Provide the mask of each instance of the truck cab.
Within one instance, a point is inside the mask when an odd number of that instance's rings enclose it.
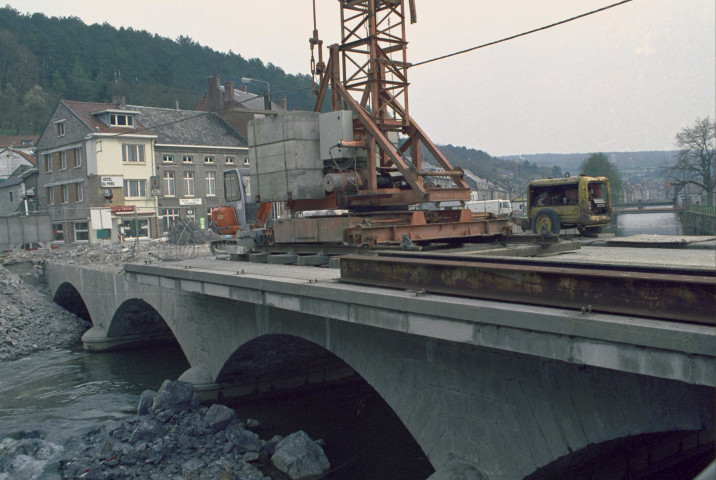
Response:
[[[606,177],[593,177],[581,175],[576,177],[551,178],[531,181],[528,185],[526,199],[526,216],[519,223],[525,231],[531,229],[535,234],[559,233],[560,229],[577,228],[582,235],[589,236],[594,236],[612,221],[611,191],[609,181]]]

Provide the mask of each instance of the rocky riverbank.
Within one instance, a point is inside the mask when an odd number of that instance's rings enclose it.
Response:
[[[13,250],[0,253],[0,361],[22,358],[34,352],[59,347],[65,347],[76,344],[82,335],[91,325],[53,302],[42,281],[42,266],[45,261],[82,265],[92,265],[92,268],[108,271],[121,271],[127,262],[161,262],[210,254],[206,245],[177,246],[158,242],[143,242],[92,247],[82,245],[55,249],[45,248],[34,250]]]
[[[265,441],[250,429],[260,426],[254,420],[240,421],[229,407],[217,404],[206,406],[200,404],[188,383],[165,381],[158,392],[145,391],[140,399],[136,418],[88,432],[84,438],[85,449],[74,456],[60,461],[59,468],[63,479],[83,479],[88,480],[123,479],[258,480],[282,479],[303,480],[322,478],[330,468],[330,464],[318,442],[314,442],[305,432],[299,431],[285,437],[276,436]]]
[[[262,439],[250,429],[260,426],[256,421],[241,422],[230,408],[220,405],[202,405],[194,395],[190,383],[166,381],[157,392],[145,391],[141,396],[136,417],[130,420],[105,424],[84,434],[80,449],[65,450],[58,465],[59,478],[92,480],[102,479],[273,480],[322,478],[331,466],[319,444],[301,430],[287,436]],[[78,264],[92,264],[94,268],[120,271],[126,262],[151,262],[206,253],[196,246],[189,252],[150,244],[93,248],[82,247],[71,249],[4,252],[0,259],[0,361],[15,360],[39,351],[76,345],[90,324],[55,304],[40,281],[43,261],[48,260]],[[34,430],[15,434],[4,440],[0,431],[0,480],[16,478],[24,460],[55,455],[64,448],[43,440],[43,432]]]

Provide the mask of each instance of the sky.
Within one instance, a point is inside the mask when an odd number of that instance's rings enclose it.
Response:
[[[674,134],[703,117],[716,118],[716,8],[714,0],[636,0],[557,27],[486,48],[409,69],[409,106],[412,117],[435,143],[476,148],[497,156],[540,153],[581,153],[619,151],[674,150]],[[269,62],[289,73],[310,74],[309,38],[313,30],[312,0],[211,1],[206,3],[186,0],[6,0],[9,5],[22,13],[41,12],[48,16],[77,16],[88,24],[106,22],[118,28],[124,26],[175,39],[183,35],[213,49]],[[414,63],[501,39],[610,5],[618,0],[447,0],[416,0],[418,22],[407,27],[408,61]],[[337,0],[316,0],[318,33],[325,46],[339,42],[340,12]]]

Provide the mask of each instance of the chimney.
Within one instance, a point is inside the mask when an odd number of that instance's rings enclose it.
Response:
[[[219,87],[220,83],[220,78],[214,75],[207,77],[206,107],[208,111],[217,111],[220,107],[220,91]]]
[[[278,105],[280,110],[282,110],[286,111],[287,109],[287,97],[283,96],[281,97],[277,97],[274,102]]]
[[[242,85],[241,91],[245,93],[247,93],[248,89],[247,91],[247,87],[246,85]]]
[[[234,83],[233,81],[229,81],[225,83],[225,93],[224,91],[225,99],[225,103],[230,101],[233,100],[234,88]]]
[[[121,96],[119,100],[119,105],[122,109],[126,107],[126,96]]]

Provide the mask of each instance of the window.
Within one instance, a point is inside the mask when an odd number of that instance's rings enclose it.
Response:
[[[120,231],[122,231],[125,238],[149,238],[149,223],[148,219],[130,219],[123,221],[120,225]]]
[[[54,223],[53,225],[52,223],[53,235],[53,241],[64,241],[64,224],[62,223]]]
[[[78,202],[78,203],[83,201],[83,183],[75,183],[76,191],[76,202]]]
[[[185,196],[194,196],[194,172],[184,172],[183,174],[184,182],[184,186]]]
[[[238,175],[236,171],[234,170],[224,172],[224,194],[227,202],[233,202],[240,201],[242,198]]]
[[[52,172],[52,155],[50,154],[44,154],[43,156],[45,168],[46,173],[47,172]]]
[[[54,200],[54,187],[48,187],[47,190],[47,201],[48,205],[54,205],[55,201]]]
[[[216,196],[216,172],[206,172],[206,178],[205,176],[206,184],[206,196]]]
[[[9,201],[12,202],[13,202],[13,192],[9,192]]]
[[[61,153],[60,151],[60,170],[65,170],[67,167],[67,153],[66,151],[62,151]]]
[[[168,233],[176,223],[180,220],[179,211],[178,207],[173,209],[162,209],[161,212],[163,231]]]
[[[172,171],[165,171],[164,174],[165,192],[165,196],[175,196],[175,173]]]
[[[82,152],[81,148],[77,148],[75,149],[74,150],[74,168],[77,168],[82,166]]]
[[[228,164],[232,164],[232,166],[235,162],[235,160],[233,156],[227,156],[225,159],[225,163]]]
[[[213,156],[205,156],[204,158],[204,162],[207,164],[213,164],[214,162],[215,157]]]
[[[133,115],[123,114],[109,114],[110,122],[110,126],[130,127],[134,127],[134,122]]]
[[[124,197],[146,197],[146,180],[140,179],[142,180],[124,180]]]
[[[145,152],[145,146],[140,144],[122,144],[122,158],[123,162],[140,163],[145,163],[145,158],[144,154]]]
[[[56,123],[56,132],[58,137],[64,136],[65,134],[65,121],[61,121]]]
[[[243,161],[244,163],[244,165],[249,165],[249,157],[244,157]]]
[[[163,155],[162,160],[163,163],[173,163],[174,160],[173,155],[165,155],[167,154]]]
[[[87,222],[74,222],[74,233],[75,241],[89,241],[89,231]]]
[[[69,194],[68,185],[62,185],[61,187],[62,199],[62,203],[64,204],[69,203]]]
[[[193,163],[193,156],[189,155],[184,155],[182,159],[183,163]]]

